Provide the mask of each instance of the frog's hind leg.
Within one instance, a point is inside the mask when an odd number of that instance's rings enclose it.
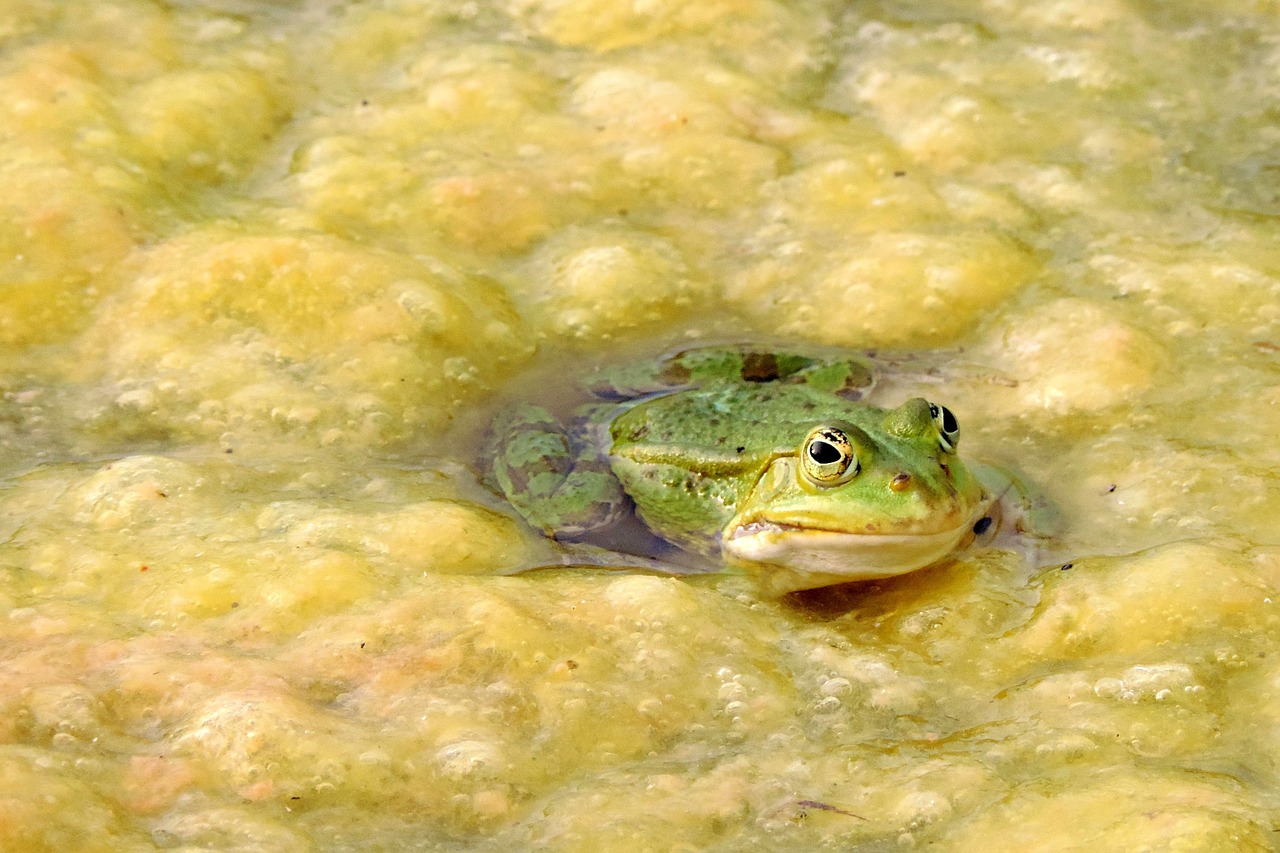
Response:
[[[610,469],[607,459],[597,450],[587,434],[591,426],[585,421],[571,431],[566,429],[544,408],[527,405],[517,407],[498,420],[491,438],[492,482],[526,521],[553,539],[579,540],[598,530],[611,526],[630,511],[630,501]]]

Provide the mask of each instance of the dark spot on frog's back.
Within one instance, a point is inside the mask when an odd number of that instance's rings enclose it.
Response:
[[[875,378],[869,367],[861,361],[855,360],[848,363],[849,371],[842,386],[835,390],[836,395],[848,400],[855,401],[861,399],[865,394],[875,383]]]
[[[664,367],[661,372],[661,378],[664,383],[670,386],[678,386],[687,383],[690,379],[692,374],[688,367],[681,363],[678,357],[669,361]]]
[[[777,359],[773,353],[764,353],[752,352],[744,354],[741,375],[742,379],[747,382],[771,382],[779,378],[779,373]]]

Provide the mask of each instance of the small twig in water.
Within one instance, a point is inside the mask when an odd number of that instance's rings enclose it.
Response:
[[[801,800],[796,803],[802,807],[815,809],[833,812],[865,821],[869,820],[867,818],[826,803],[812,800]]]

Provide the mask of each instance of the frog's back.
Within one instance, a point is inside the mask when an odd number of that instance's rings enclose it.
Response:
[[[796,447],[816,423],[837,419],[858,423],[876,418],[880,410],[800,385],[788,386],[760,383],[728,382],[718,385],[651,398],[622,412],[611,422],[612,454],[626,454],[644,449],[647,453],[662,453],[727,464],[740,458],[748,466],[753,458],[771,454],[775,449]]]

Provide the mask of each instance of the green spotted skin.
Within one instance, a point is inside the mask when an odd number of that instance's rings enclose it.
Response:
[[[610,425],[612,470],[650,528],[682,547],[703,552],[714,549],[716,535],[733,516],[756,485],[761,472],[778,456],[792,453],[816,422],[834,417],[848,419],[879,410],[846,401],[805,385],[715,382],[696,393],[673,394],[648,400],[645,404],[621,411]]]
[[[553,538],[575,540],[612,525],[633,506],[610,461],[605,428],[614,417],[650,399],[704,386],[745,385],[778,388],[781,383],[801,384],[828,393],[860,397],[874,383],[871,371],[863,361],[847,359],[826,361],[798,354],[765,352],[736,347],[715,347],[689,350],[655,362],[641,362],[604,372],[587,383],[591,394],[600,399],[621,401],[613,405],[592,405],[581,409],[578,429],[565,428],[543,407],[525,404],[499,415],[493,424],[487,453],[494,459],[489,479],[528,523]],[[710,502],[701,512],[692,511],[687,523],[667,529],[668,540],[706,552],[716,531],[709,531],[702,525],[719,522],[725,500],[741,486],[700,477],[696,486]],[[672,471],[652,475],[658,481],[693,490],[689,475]],[[623,465],[631,481],[635,482],[634,465]],[[654,490],[639,484],[647,494]]]
[[[846,400],[806,384],[788,385],[727,382],[714,384],[698,392],[662,396],[620,413],[610,425],[612,469],[650,528],[685,548],[704,551],[715,549],[717,533],[759,497],[762,476],[777,461],[794,457],[806,436],[818,423],[840,423],[861,429],[865,469],[852,481],[831,492],[779,491],[767,499],[778,509],[807,506],[806,514],[827,517],[822,526],[866,532],[921,528],[938,522],[940,509],[932,497],[937,491],[949,496],[976,483],[959,461],[944,468],[927,402],[914,400],[909,408],[888,410]],[[906,494],[893,492],[891,480],[908,472],[915,487]]]
[[[710,555],[733,552],[741,559],[805,564],[808,542],[814,542],[812,562],[828,576],[840,576],[844,542],[866,563],[868,543],[884,542],[902,550],[906,541],[925,542],[901,560],[882,559],[886,573],[899,573],[898,565],[952,546],[973,523],[984,490],[954,452],[958,429],[950,412],[916,397],[891,410],[860,402],[874,380],[866,363],[853,359],[825,359],[739,348],[689,350],[653,364],[634,365],[594,379],[589,386],[594,396],[612,401],[580,409],[572,427],[561,426],[546,409],[529,405],[508,410],[494,425],[493,480],[522,518],[551,537],[579,540],[613,524],[632,508],[652,533],[682,548]],[[814,435],[831,427],[847,451],[829,481],[823,471],[830,445],[813,450]],[[788,587],[801,589],[805,579],[791,579]]]
[[[719,384],[806,384],[814,389],[855,399],[861,398],[874,385],[874,377],[869,365],[862,360],[846,358],[827,360],[791,353],[773,353],[733,347],[712,347],[689,350],[652,363],[639,363],[607,371],[587,384],[591,393],[603,399],[632,400],[655,394]]]

